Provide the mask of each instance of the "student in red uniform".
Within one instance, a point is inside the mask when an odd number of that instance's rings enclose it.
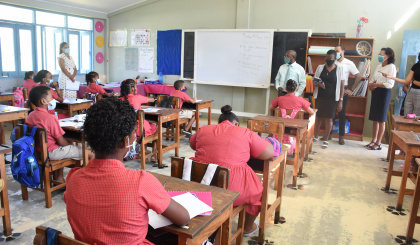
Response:
[[[235,206],[246,204],[246,216],[245,221],[244,236],[249,236],[258,230],[258,224],[254,222],[260,211],[261,205],[261,200],[263,188],[260,180],[255,173],[247,164],[250,156],[263,160],[272,158],[274,154],[273,146],[255,133],[248,129],[239,126],[239,121],[236,115],[232,112],[232,107],[228,105],[221,108],[222,114],[219,118],[219,125],[206,125],[202,127],[191,137],[190,142],[191,148],[196,150],[194,160],[199,162],[216,164],[230,169],[230,181],[229,190],[240,192],[240,197],[232,204]]]
[[[136,140],[137,118],[135,111],[128,102],[111,97],[99,101],[88,110],[84,126],[85,137],[90,147],[95,153],[95,158],[85,168],[73,168],[69,173],[67,179],[67,189],[64,195],[68,220],[76,239],[89,244],[153,244],[145,239],[148,229],[148,211],[151,209],[167,218],[177,225],[182,226],[189,222],[189,215],[187,210],[171,199],[160,182],[151,174],[143,170],[137,170],[126,169],[122,161]]]
[[[38,84],[33,81],[35,75],[36,75],[34,71],[29,71],[25,73],[24,81],[22,87],[27,88],[28,92],[29,93],[32,88],[38,86]]]
[[[197,98],[195,97],[192,99],[184,92],[181,90],[185,89],[185,82],[181,80],[177,80],[176,82],[175,80],[174,86],[175,90],[170,93],[170,96],[179,97],[180,99],[180,108],[177,109],[182,109],[183,102],[194,103],[196,103]],[[180,114],[180,118],[186,118],[190,119],[188,123],[184,128],[185,129],[181,132],[184,134],[191,137],[192,133],[188,131],[190,130],[190,129],[195,120],[195,114],[191,111],[193,110],[181,110]]]
[[[141,104],[144,104],[150,102],[154,102],[154,99],[150,97],[146,97],[141,95],[136,94],[136,90],[137,88],[136,84],[133,79],[126,79],[121,83],[120,88],[120,99],[129,101],[129,102],[133,107],[136,111],[140,109],[141,109]],[[144,137],[147,137],[154,134],[157,130],[157,126],[154,124],[150,123],[146,120],[145,119],[143,123],[144,127],[144,133],[145,133]],[[157,159],[155,155],[151,157],[151,162],[156,162]],[[156,149],[156,141],[154,141],[153,144],[153,151],[157,150]],[[140,136],[140,132],[137,132],[137,135]]]
[[[29,101],[36,106],[35,110],[30,113],[26,120],[26,124],[30,126],[36,126],[47,130],[47,136],[48,140],[47,144],[48,152],[50,160],[59,160],[68,158],[77,159],[82,159],[82,147],[70,144],[63,136],[65,132],[63,130],[60,126],[58,119],[46,110],[53,110],[55,107],[55,101],[53,98],[51,89],[44,86],[38,86],[33,88],[29,94]],[[54,171],[54,176],[56,181],[64,183],[65,181],[63,175],[63,169]],[[88,158],[92,160],[93,154],[88,150]]]
[[[299,111],[302,109],[306,111],[310,114],[313,114],[313,110],[310,106],[310,102],[306,101],[306,100],[299,96],[294,95],[298,91],[298,87],[296,81],[289,79],[286,84],[286,87],[287,93],[285,96],[281,96],[277,98],[272,101],[272,104],[269,109],[271,112],[275,110],[275,108],[279,108],[288,110],[295,110]]]
[[[52,93],[53,99],[56,100],[55,103],[58,101],[58,102],[62,103],[64,100],[62,93],[58,86],[58,82],[53,82],[52,75],[49,71],[45,70],[42,70],[38,72],[38,73],[34,78],[35,82],[39,83],[38,87],[39,86],[46,86],[44,87],[50,86]],[[68,118],[68,115],[60,113],[57,113],[58,119],[61,119]],[[50,114],[55,115],[56,111],[53,109],[48,111]]]
[[[92,71],[85,75],[87,84],[88,84],[87,89],[87,93],[95,93],[103,95],[105,97],[110,97],[115,95],[115,92],[109,93],[108,93],[99,85],[98,84],[100,83],[99,74],[96,72]]]

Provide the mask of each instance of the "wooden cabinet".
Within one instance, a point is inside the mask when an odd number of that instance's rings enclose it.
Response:
[[[369,93],[368,90],[364,96],[349,96],[346,112],[346,117],[350,124],[350,133],[345,135],[345,139],[362,141],[364,132],[367,103],[367,97]],[[356,50],[356,46],[358,42],[363,41],[369,42],[373,51],[374,45],[374,38],[354,38],[332,37],[308,37],[307,57],[311,60],[313,72],[315,72],[317,67],[322,64],[325,64],[325,54],[309,54],[309,48],[314,46],[335,47],[338,45],[343,45],[346,50]],[[360,61],[367,59],[373,60],[372,59],[373,52],[369,56],[345,55],[346,58],[354,62],[357,68]],[[348,82],[348,86],[351,87],[355,81],[354,77],[350,75]],[[308,62],[306,63],[306,73],[313,76],[315,74],[309,72]],[[362,79],[368,80],[370,76],[370,72],[367,77],[363,77]],[[334,133],[333,137],[337,138],[339,133]]]

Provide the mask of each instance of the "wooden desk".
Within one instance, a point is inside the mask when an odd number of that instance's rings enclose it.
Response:
[[[270,121],[283,122],[285,126],[285,132],[284,136],[289,136],[296,137],[296,146],[294,155],[294,159],[287,159],[287,165],[294,165],[293,176],[293,180],[292,187],[297,188],[297,176],[299,170],[299,175],[302,174],[305,149],[306,142],[309,122],[310,120],[285,118],[259,115],[251,119]],[[291,134],[290,131],[292,130],[296,130],[296,134]],[[283,139],[279,139],[280,142]]]
[[[12,106],[0,105],[0,145],[4,145],[6,143],[4,131],[4,122],[14,121],[17,120],[22,119],[26,119],[28,115],[29,110],[28,108],[24,108],[16,107]]]
[[[85,167],[88,163],[87,143],[84,138],[83,131],[84,130],[79,128],[73,127],[62,127],[62,128],[65,132],[66,133],[62,136],[66,139],[71,142],[74,142],[82,145],[82,155],[83,165],[81,166]]]
[[[75,99],[68,102],[58,103],[56,104],[60,107],[64,107],[67,111],[67,113],[69,117],[73,117],[73,112],[76,111],[77,111],[90,108],[91,105],[93,101],[84,99]],[[59,109],[58,107],[57,109]]]
[[[10,152],[10,148],[0,147],[0,171],[1,179],[3,179],[4,183],[4,187],[1,193],[1,203],[0,216],[2,216],[3,224],[3,231],[5,236],[9,236],[12,235],[10,216],[9,203],[8,199],[7,180],[5,167],[5,163],[4,154]]]
[[[199,113],[200,115],[200,110],[208,108],[208,125],[211,125],[211,118],[212,102],[215,100],[201,100],[203,101],[196,102],[195,105],[195,112],[196,126],[192,128],[196,131],[198,131],[200,122]],[[186,104],[186,103],[187,102],[183,103]]]
[[[391,128],[392,130],[403,131],[407,131],[420,132],[420,124],[417,120],[411,119],[407,119],[403,116],[397,115],[392,115],[392,124]],[[393,134],[391,133],[389,142],[389,146],[387,156],[387,160],[391,159],[390,158],[391,152],[391,147],[393,139]],[[404,155],[398,155],[394,158],[399,159],[404,159]]]
[[[403,200],[405,195],[413,195],[414,191],[411,189],[406,189],[407,178],[410,178],[415,184],[416,178],[412,173],[409,173],[410,162],[411,162],[413,156],[420,157],[420,140],[415,139],[415,135],[420,137],[420,133],[415,133],[403,131],[398,131],[392,130],[390,135],[393,135],[393,143],[390,148],[391,148],[391,154],[389,162],[388,171],[385,188],[386,192],[389,190],[392,176],[400,176],[402,177],[396,209],[399,211],[402,209]],[[406,153],[404,167],[403,171],[393,171],[393,167],[395,156],[395,151],[397,148],[402,150]]]
[[[6,92],[4,92],[0,94],[0,101],[13,101],[14,99],[14,93]]]
[[[164,227],[160,228],[171,233],[178,235],[178,244],[199,245],[220,227],[222,227],[222,244],[226,244],[229,239],[231,231],[230,228],[230,218],[233,207],[233,202],[239,197],[240,193],[233,191],[205,185],[168,176],[155,173],[150,173],[154,175],[162,184],[166,182],[165,189],[169,191],[188,191],[211,192],[212,198],[212,206],[213,210],[211,216],[199,216],[192,219],[188,225],[188,230],[174,225]]]
[[[163,166],[162,161],[163,152],[164,153],[170,150],[175,149],[175,156],[179,157],[179,149],[180,143],[179,145],[180,140],[179,135],[179,118],[180,110],[178,109],[162,108],[158,107],[142,106],[142,111],[143,109],[146,116],[147,115],[154,117],[153,122],[157,122],[157,126],[158,126],[157,130],[158,134],[157,146],[158,156],[158,168],[163,168],[168,166]],[[175,123],[175,140],[173,144],[167,146],[162,144],[163,140],[162,133],[162,128],[163,130],[162,123],[172,121]],[[148,108],[157,108],[161,110],[154,112],[150,112],[144,111]]]
[[[420,171],[417,172],[417,177],[415,183],[414,193],[412,205],[409,216],[409,221],[407,229],[406,238],[406,244],[408,244],[412,243],[412,240],[414,232],[415,224],[420,224],[420,216],[417,216],[420,199],[420,181],[419,177]],[[415,160],[417,165],[420,166],[420,159],[418,158]]]

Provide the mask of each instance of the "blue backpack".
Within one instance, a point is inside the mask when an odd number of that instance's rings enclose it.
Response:
[[[15,141],[12,145],[12,157],[11,168],[12,174],[14,179],[24,186],[36,188],[41,184],[41,189],[42,187],[41,175],[43,174],[43,171],[40,172],[38,164],[35,155],[35,145],[34,136],[38,127],[34,126],[30,134],[30,136],[26,136],[27,129],[27,125],[23,125],[23,137]]]

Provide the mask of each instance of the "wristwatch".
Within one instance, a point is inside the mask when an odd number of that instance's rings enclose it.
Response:
[[[340,101],[343,101],[343,98],[340,98]]]

